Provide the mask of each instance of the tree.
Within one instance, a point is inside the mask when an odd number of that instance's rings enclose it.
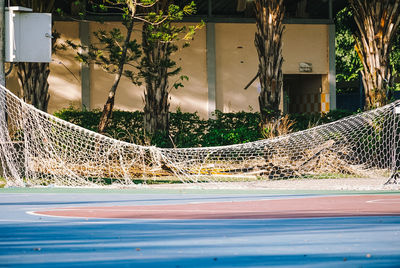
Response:
[[[356,34],[356,50],[361,60],[363,67],[362,71],[364,89],[366,98],[365,105],[365,109],[370,109],[386,105],[391,96],[391,90],[393,83],[392,69],[390,63],[390,55],[395,35],[400,23],[400,0],[378,0],[374,1],[366,0],[349,0],[351,6],[355,21],[359,30]]]
[[[283,0],[255,0],[255,7],[257,31],[255,35],[255,45],[257,50],[259,61],[258,75],[260,81],[261,91],[259,97],[259,102],[261,118],[262,122],[265,122],[272,118],[280,115],[279,105],[280,103],[281,93],[283,89],[283,79],[282,66],[283,62],[282,49],[282,34],[284,29],[283,20],[285,9],[283,4]]]
[[[77,53],[78,60],[88,64],[93,63],[99,66],[105,71],[114,75],[114,81],[108,93],[107,99],[102,112],[98,127],[98,133],[104,133],[108,123],[111,117],[115,101],[116,92],[120,81],[123,75],[130,78],[134,84],[139,84],[138,78],[135,73],[130,70],[126,70],[126,66],[134,67],[136,60],[140,59],[141,53],[140,46],[135,39],[131,40],[135,19],[141,19],[135,15],[138,8],[147,8],[152,6],[156,0],[104,0],[109,6],[97,5],[102,11],[106,11],[110,8],[116,9],[122,12],[122,23],[127,33],[124,36],[119,28],[114,28],[108,32],[101,30],[93,32],[98,41],[99,45],[92,44],[88,47],[81,45],[77,45],[70,41],[66,42],[74,49],[82,49],[84,53]],[[96,3],[92,3],[93,6],[97,7]]]
[[[157,69],[160,65],[167,64],[171,67],[172,61],[168,62],[152,61],[156,56],[150,59],[152,55],[150,46],[158,40],[161,43],[166,44],[163,48],[170,48],[170,43],[178,38],[176,30],[172,30],[170,34],[163,32],[169,24],[171,29],[177,28],[171,26],[171,22],[180,18],[185,14],[190,14],[191,7],[186,7],[182,10],[177,6],[168,3],[170,1],[146,0],[107,0],[108,7],[122,11],[123,24],[126,30],[126,35],[123,35],[119,29],[115,28],[108,32],[101,30],[94,33],[100,45],[96,45],[92,44],[88,47],[77,45],[68,40],[68,44],[75,49],[81,48],[86,52],[77,54],[77,58],[81,61],[87,63],[94,63],[102,67],[102,69],[109,73],[114,74],[114,82],[109,91],[106,103],[104,106],[98,127],[99,133],[104,133],[112,113],[115,101],[115,96],[118,85],[122,76],[126,76],[136,85],[140,85],[149,81],[153,71],[152,66]],[[150,36],[144,44],[149,47],[143,48],[138,44],[136,39],[132,39],[133,26],[136,21],[142,21],[147,34],[144,37]],[[171,73],[156,73],[153,75],[158,75],[164,84],[163,75],[171,76]],[[158,97],[150,94],[150,98],[145,98],[146,103],[152,101],[152,98]],[[163,4],[167,6],[159,11],[158,7]],[[131,66],[130,70],[125,69],[126,66]],[[132,68],[137,68],[138,72],[133,71]],[[159,52],[167,53],[163,49]],[[141,15],[135,15],[139,11]],[[139,61],[143,53],[144,57]],[[102,6],[103,10],[108,8]],[[181,85],[179,82],[174,85]]]
[[[393,45],[392,50],[390,56],[390,63],[393,69],[393,76],[398,76],[396,77],[400,78],[400,25],[397,30],[397,32],[393,42]],[[400,90],[400,83],[396,83],[398,84],[395,84],[395,90]]]
[[[129,70],[125,70],[126,65],[133,65],[136,60],[140,57],[141,52],[136,40],[131,40],[134,23],[136,8],[133,10],[123,7],[123,19],[122,23],[126,31],[126,35],[124,36],[119,28],[114,28],[108,32],[101,30],[94,32],[94,36],[98,39],[100,46],[94,45],[92,44],[88,47],[77,45],[69,41],[67,41],[70,46],[76,49],[78,48],[82,48],[84,52],[78,54],[77,59],[88,64],[93,62],[98,65],[107,72],[114,75],[114,80],[108,94],[106,102],[103,108],[98,127],[98,133],[104,133],[112,113],[115,101],[115,97],[118,86],[122,76],[124,75],[130,78],[136,84],[137,80],[133,72]],[[135,7],[141,6],[144,7],[152,4],[147,2],[141,3],[134,1],[133,3]],[[125,2],[117,0],[113,2],[109,1],[109,4],[117,6]]]
[[[357,53],[355,49],[355,39],[354,34],[356,31],[357,26],[355,24],[351,10],[348,6],[336,13],[335,19],[336,33],[335,37],[335,41],[336,80],[338,82],[349,81],[353,81],[358,79],[360,70],[362,69],[362,65]]]
[[[170,0],[163,0],[154,5],[151,12],[147,15],[147,20],[154,23],[144,23],[142,30],[142,43],[143,57],[138,67],[139,75],[144,79],[145,89],[144,97],[145,101],[144,114],[144,129],[150,136],[159,135],[163,136],[168,135],[169,129],[169,93],[172,88],[182,87],[183,85],[180,81],[189,79],[185,76],[182,76],[170,87],[168,79],[180,73],[181,69],[171,58],[172,54],[178,50],[178,46],[176,42],[181,39],[180,34],[187,34],[182,38],[187,41],[191,39],[195,30],[202,26],[190,27],[172,25],[172,22],[182,20],[184,15],[192,15],[195,11],[195,4],[192,2],[181,9]],[[183,47],[187,46],[186,42]]]

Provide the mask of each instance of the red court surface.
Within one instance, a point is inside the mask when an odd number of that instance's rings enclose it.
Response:
[[[258,219],[281,218],[299,218],[332,217],[373,216],[400,216],[400,197],[392,195],[350,195],[348,196],[331,196],[265,200],[197,203],[158,205],[124,206],[82,207],[74,207],[54,208],[43,211],[34,211],[32,214],[48,216],[94,218],[113,218],[136,219]]]

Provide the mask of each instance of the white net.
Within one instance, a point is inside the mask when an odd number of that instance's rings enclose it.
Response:
[[[113,139],[82,128],[40,111],[25,103],[5,88],[0,87],[0,154],[2,174],[7,186],[78,186],[133,185],[139,183],[224,182],[253,181],[293,178],[348,178],[373,177],[388,178],[389,182],[396,182],[400,164],[399,117],[400,101],[398,101],[378,109],[349,117],[338,121],[306,130],[275,138],[237,145],[216,147],[168,149],[132,144]]]

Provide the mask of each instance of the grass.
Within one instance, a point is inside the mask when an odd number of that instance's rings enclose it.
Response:
[[[6,184],[6,179],[2,177],[0,177],[0,188],[4,188]]]
[[[148,178],[140,179],[142,178],[132,179],[133,184],[178,184],[183,182],[177,178],[173,177],[167,177],[163,178],[161,177],[156,179]],[[96,183],[100,182],[101,184],[108,185],[112,185],[113,183],[117,183],[121,181],[124,181],[124,179],[106,178],[88,178],[89,181]]]
[[[243,176],[217,175],[213,174],[196,176],[190,179],[184,177],[183,180],[178,176],[143,177],[131,178],[131,185],[167,185],[189,183],[208,183],[212,182],[221,183],[254,182],[267,181],[290,180],[315,179],[315,180],[328,179],[336,179],[355,178],[355,176],[350,174],[336,173],[322,173],[320,174],[308,174],[286,177],[275,177],[271,178],[267,176],[253,175],[255,176]],[[126,182],[124,178],[90,177],[85,179],[88,181],[95,184],[107,186],[118,185],[124,185]],[[42,186],[46,187],[58,184],[50,174],[46,174],[42,173],[43,178],[38,180],[36,184],[31,186]],[[5,188],[6,184],[6,179],[0,176],[0,188]],[[30,187],[29,181],[25,178],[24,179],[26,186]]]

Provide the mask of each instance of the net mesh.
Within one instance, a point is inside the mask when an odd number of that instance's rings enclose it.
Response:
[[[138,183],[185,182],[230,182],[294,178],[336,178],[383,177],[388,178],[388,182],[397,182],[398,171],[400,163],[399,129],[400,105],[398,101],[378,109],[348,117],[335,122],[279,137],[231,146],[169,149],[137,145],[113,139],[85,129],[38,110],[25,103],[5,88],[0,87],[0,154],[2,174],[7,186],[38,186],[42,185],[69,186],[78,186],[133,185]]]

